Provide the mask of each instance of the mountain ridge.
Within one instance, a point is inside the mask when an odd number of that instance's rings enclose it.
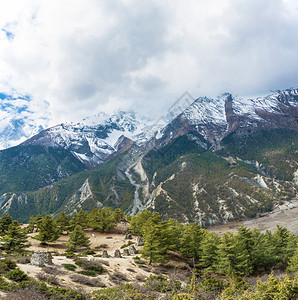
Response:
[[[131,214],[147,208],[161,212],[168,217],[174,216],[183,221],[194,220],[202,224],[214,224],[242,218],[256,216],[259,212],[270,209],[280,201],[296,195],[297,189],[294,179],[297,171],[297,141],[298,89],[288,89],[265,97],[245,100],[226,93],[214,99],[203,97],[197,99],[183,111],[164,126],[158,123],[152,125],[140,121],[132,114],[123,113],[112,117],[101,115],[102,124],[96,124],[96,120],[90,119],[88,124],[61,124],[42,132],[18,146],[17,150],[38,146],[50,149],[54,154],[57,149],[66,153],[62,160],[71,158],[84,165],[80,171],[87,172],[80,186],[76,185],[77,193],[67,187],[68,192],[59,193],[54,197],[45,195],[53,193],[43,184],[41,191],[33,187],[25,192],[30,202],[39,201],[33,194],[43,195],[42,200],[52,202],[58,196],[61,207],[54,205],[56,211],[66,210],[71,213],[67,207],[72,207],[72,211],[105,205],[120,207]],[[9,197],[2,196],[1,212],[9,212],[5,207]],[[84,199],[74,195],[81,195],[88,184],[89,198]],[[13,200],[15,209],[25,208],[23,201]],[[56,186],[62,185],[67,176],[51,182]],[[2,189],[2,195],[15,192]],[[71,172],[70,166],[66,163],[66,172]],[[44,210],[48,213],[56,213],[49,208]],[[92,143],[97,145],[96,151],[91,147]],[[211,169],[207,172],[201,165]],[[43,170],[37,177],[43,175]],[[214,182],[213,186],[208,182]]]

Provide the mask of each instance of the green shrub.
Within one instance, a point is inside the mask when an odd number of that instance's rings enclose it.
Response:
[[[7,291],[11,290],[12,286],[12,284],[8,282],[2,277],[0,277],[0,290],[3,291]]]
[[[13,260],[6,258],[2,260],[0,260],[0,272],[2,273],[6,273],[8,271],[15,269],[17,267],[15,262]]]
[[[80,258],[76,258],[74,263],[83,269],[89,271],[89,270],[95,272],[96,274],[100,274],[104,273],[104,269],[101,262],[93,259],[91,260]],[[86,275],[89,276],[93,276],[91,275]]]
[[[66,269],[70,271],[76,271],[74,270],[78,267],[72,264],[62,264],[62,266]]]
[[[120,247],[122,249],[128,247],[133,244],[135,243],[131,241],[128,241],[128,243],[124,244]]]
[[[17,269],[15,269],[10,271],[5,275],[8,279],[18,282],[20,282],[25,281],[29,279],[29,276],[22,271],[23,270]]]
[[[96,271],[90,270],[83,270],[76,273],[81,274],[86,276],[95,277],[98,275]]]
[[[167,276],[157,275],[150,275],[147,279],[144,285],[146,287],[150,288],[151,290],[164,293],[165,292],[170,292],[168,291],[174,292],[180,290],[181,286],[181,282],[177,280],[171,280],[166,277]]]

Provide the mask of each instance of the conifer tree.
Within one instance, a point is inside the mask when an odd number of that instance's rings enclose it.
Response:
[[[119,208],[116,208],[114,211],[114,220],[117,225],[120,221],[125,220],[125,215],[123,211]]]
[[[167,254],[167,250],[171,247],[170,243],[169,234],[170,234],[167,222],[163,222],[157,219],[157,214],[154,218],[150,218],[143,227],[144,233],[143,235],[145,240],[144,246],[142,252],[141,250],[142,256],[149,259],[149,265],[153,262],[165,262],[168,258]],[[160,215],[159,218],[160,220]]]
[[[293,237],[291,233],[285,228],[278,225],[277,224],[277,228],[272,235],[273,254],[278,265],[281,265],[286,263],[293,252],[292,253],[288,253],[288,249],[289,249],[288,245]]]
[[[12,223],[12,219],[10,215],[8,214],[4,214],[2,218],[0,220],[0,235],[4,235],[8,229],[8,228]]]
[[[183,226],[183,225],[176,220],[171,218],[167,222],[169,234],[169,242],[171,245],[169,249],[174,251],[178,251],[180,248],[180,239],[182,235],[184,227]]]
[[[55,223],[51,217],[52,216],[47,215],[42,221],[40,225],[39,226],[39,233],[35,238],[41,241],[41,244],[46,244],[49,242],[53,242],[57,240],[59,238],[60,234],[58,229]]]
[[[93,209],[89,215],[89,227],[90,227],[95,230],[98,230],[102,232],[106,231],[112,228],[117,224],[114,211],[110,208],[109,207],[105,207],[101,209]]]
[[[217,256],[218,246],[220,243],[220,237],[216,234],[212,232],[209,232],[205,229],[203,238],[201,242],[201,255],[200,262],[201,266],[207,269],[207,270],[214,271],[216,268],[216,261]]]
[[[135,233],[141,235],[143,235],[143,228],[147,221],[151,218],[152,218],[152,214],[149,210],[145,210],[141,212],[134,216],[131,216],[130,225],[130,230]]]
[[[180,246],[180,251],[185,257],[190,258],[192,259],[194,264],[200,257],[201,253],[201,242],[203,238],[203,231],[199,224],[192,223],[188,225],[187,225],[184,230],[182,236],[180,240],[181,248]]]
[[[236,258],[235,257],[235,249],[236,245],[234,235],[230,232],[226,232],[223,236],[218,247],[217,256],[216,271],[221,274],[228,274],[228,272],[232,272],[235,268],[235,262]]]
[[[88,213],[82,210],[79,211],[79,212],[73,215],[71,220],[70,221],[70,225],[69,227],[71,231],[78,225],[80,225],[83,229],[87,228],[89,224],[89,220]]]
[[[61,233],[64,233],[62,232],[67,231],[70,223],[69,219],[65,213],[63,212],[56,218],[55,222],[57,225]]]
[[[293,256],[290,258],[287,269],[287,272],[292,273],[297,272],[298,270],[298,247],[297,247],[295,252]]]
[[[29,244],[27,242],[27,236],[25,232],[21,227],[18,221],[13,221],[11,225],[10,224],[8,228],[6,234],[2,239],[2,241],[4,244],[4,248],[8,251],[19,251],[23,249],[24,248],[29,247]]]
[[[70,251],[74,251],[76,248],[81,247],[87,247],[87,249],[90,245],[90,238],[87,236],[86,235],[84,231],[80,225],[77,225],[74,230],[70,233],[69,237],[68,246],[68,250]]]
[[[250,275],[253,271],[253,256],[254,242],[253,238],[252,233],[250,230],[243,226],[241,226],[238,230],[237,234],[235,236],[235,261],[234,268],[241,274],[246,275]]]

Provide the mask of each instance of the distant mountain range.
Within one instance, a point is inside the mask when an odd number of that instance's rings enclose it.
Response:
[[[297,165],[298,89],[289,89],[255,99],[242,99],[229,94],[224,94],[214,99],[201,97],[185,108],[173,107],[167,116],[160,122],[155,123],[138,116],[132,112],[119,112],[109,116],[103,113],[74,124],[61,124],[42,131],[15,147],[0,151],[0,209],[25,222],[31,214],[44,213],[56,214],[62,210],[70,214],[82,208],[89,210],[95,207],[107,206],[120,207],[127,212],[133,213],[146,208],[161,212],[167,217],[174,217],[182,221],[195,221],[204,225],[226,222],[232,220],[256,216],[289,198],[296,196],[298,179]]]

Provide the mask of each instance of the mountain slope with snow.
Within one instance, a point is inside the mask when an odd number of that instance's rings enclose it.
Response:
[[[131,214],[146,208],[161,212],[169,217],[175,216],[183,221],[196,221],[202,224],[213,224],[257,215],[261,212],[269,210],[280,200],[295,196],[297,192],[296,176],[297,172],[298,124],[298,89],[283,90],[268,96],[254,99],[242,99],[229,94],[224,94],[214,99],[203,97],[199,98],[185,108],[180,102],[178,108],[172,107],[170,113],[158,122],[150,122],[130,112],[119,112],[109,116],[103,113],[84,119],[81,123],[61,124],[45,130],[27,140],[17,147],[0,151],[1,211],[12,213],[12,206],[19,212],[26,210],[25,196],[15,196],[11,199],[11,194],[23,192],[30,205],[48,208],[39,212],[52,213],[63,211],[70,213],[81,208],[88,209],[104,205],[120,207]],[[80,195],[88,185],[88,199]],[[6,206],[10,198],[14,205]],[[10,172],[18,170],[13,178]],[[71,182],[80,178],[79,183]],[[32,178],[32,170],[36,170]]]

